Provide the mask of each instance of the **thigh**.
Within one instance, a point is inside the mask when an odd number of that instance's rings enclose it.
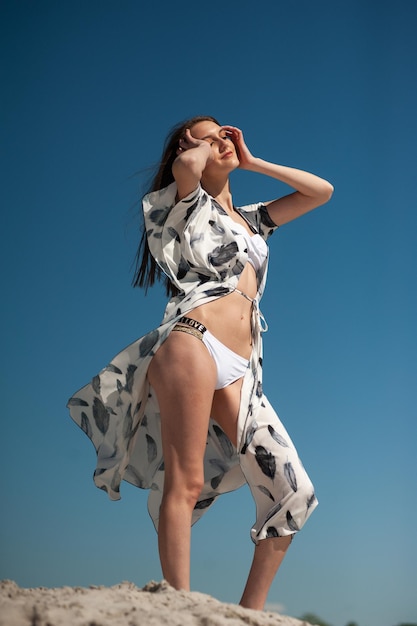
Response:
[[[183,477],[200,475],[202,471],[211,407],[216,380],[216,370],[213,360],[202,341],[191,335],[181,332],[173,331],[152,359],[148,372],[148,379],[156,394],[161,416],[161,432],[165,469],[165,480],[179,480]]]

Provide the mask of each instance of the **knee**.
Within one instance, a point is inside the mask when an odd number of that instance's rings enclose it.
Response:
[[[198,479],[198,478],[190,482],[187,485],[185,492],[185,497],[190,507],[194,508],[203,489],[204,485],[204,478]]]
[[[186,473],[174,480],[169,480],[167,476],[165,478],[165,482],[163,492],[163,499],[166,500],[171,499],[178,504],[182,503],[191,509],[193,509],[200,495],[204,485],[204,476],[197,473],[193,474]]]
[[[302,465],[301,466],[303,471],[302,476],[300,482],[300,487],[304,497],[308,502],[313,502],[315,499],[315,487],[310,478],[309,475]]]
[[[296,491],[291,490],[286,498],[286,507],[288,508],[287,517],[287,521],[289,526],[292,530],[296,530],[300,529],[316,507],[318,503],[315,493],[314,487],[306,473],[300,475]]]
[[[307,500],[314,492],[314,487],[307,473],[304,468],[300,463],[297,473],[297,495],[303,500]]]
[[[293,503],[298,503],[301,508],[307,503],[314,501],[315,496],[314,487],[306,471],[300,462],[296,468],[296,473],[293,468],[291,471],[284,466],[284,475],[290,497]]]

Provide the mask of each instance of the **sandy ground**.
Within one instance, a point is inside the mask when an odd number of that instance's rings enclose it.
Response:
[[[310,626],[305,622],[278,614],[250,610],[231,604],[222,603],[207,595],[195,592],[176,591],[165,582],[150,582],[142,589],[127,581],[112,587],[89,587],[35,588],[31,589],[21,588],[12,581],[0,581],[0,626],[195,626]]]

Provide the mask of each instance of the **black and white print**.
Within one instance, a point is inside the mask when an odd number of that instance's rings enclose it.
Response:
[[[125,480],[141,488],[149,489],[148,509],[157,529],[164,477],[158,404],[149,387],[146,375],[152,357],[168,336],[178,319],[196,307],[232,292],[236,288],[242,271],[247,261],[247,252],[244,236],[235,232],[225,211],[200,186],[180,202],[175,202],[176,186],[174,182],[169,187],[144,196],[143,205],[149,247],[158,264],[180,291],[167,305],[162,324],[121,351],[91,382],[76,393],[68,402],[71,417],[90,438],[97,452],[97,465],[93,476],[96,486],[106,491],[112,500],[120,500],[120,483]],[[317,504],[313,488],[288,434],[262,391],[262,318],[258,305],[265,287],[268,259],[257,273],[258,292],[253,312],[253,349],[249,367],[243,381],[238,426],[238,445],[236,450],[219,426],[211,419],[209,426],[204,464],[205,484],[194,511],[193,524],[197,521],[221,494],[239,488],[247,481],[256,504],[256,520],[251,530],[251,538],[255,543],[262,539],[293,534],[301,528]],[[266,240],[277,228],[270,219],[266,208],[261,202],[237,209],[253,231],[260,234]]]

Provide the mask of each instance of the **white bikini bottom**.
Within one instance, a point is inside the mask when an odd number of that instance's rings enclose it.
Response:
[[[215,389],[221,389],[231,384],[245,375],[247,369],[249,364],[248,360],[234,352],[217,339],[203,324],[191,318],[186,317],[182,317],[173,328],[173,331],[179,331],[191,334],[202,341],[207,348],[215,363],[217,371],[217,379]]]

